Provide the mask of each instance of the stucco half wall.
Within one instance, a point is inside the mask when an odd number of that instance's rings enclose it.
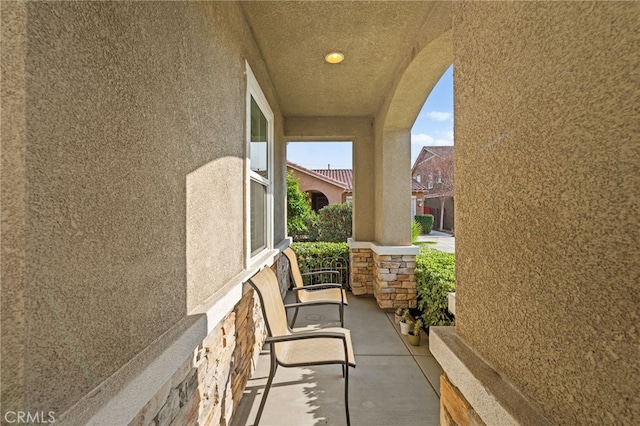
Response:
[[[640,100],[638,32],[640,6],[637,2],[593,3],[556,2],[470,3],[457,3],[454,11],[456,178],[457,335],[503,376],[541,407],[545,415],[558,425],[593,424],[636,424],[640,423],[640,364],[639,349],[640,291],[640,225],[638,216],[640,187],[640,157],[638,107]]]

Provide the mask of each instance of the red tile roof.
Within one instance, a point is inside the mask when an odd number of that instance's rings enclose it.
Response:
[[[287,161],[287,166],[294,169],[330,183],[334,185],[338,186],[346,190],[352,191],[348,189],[345,182],[340,181],[324,175],[315,171],[304,167],[290,161]]]
[[[344,187],[346,191],[352,192],[353,185],[352,184],[352,169],[313,169],[313,172],[320,174],[334,181],[341,182]]]
[[[353,176],[352,169],[308,169],[293,162],[287,161],[288,166],[316,177],[343,188],[348,192],[353,192]],[[428,191],[426,187],[412,178],[412,192],[421,192]]]

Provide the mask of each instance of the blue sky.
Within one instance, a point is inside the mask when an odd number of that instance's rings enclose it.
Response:
[[[412,155],[411,160],[412,165],[423,146],[446,145],[453,145],[453,70],[452,65],[443,75],[432,91],[425,103],[412,129],[411,148]],[[352,168],[351,142],[290,142],[287,147],[287,159],[305,167],[313,169],[327,168],[328,163],[333,168]]]

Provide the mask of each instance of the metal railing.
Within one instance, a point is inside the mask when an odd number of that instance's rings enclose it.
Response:
[[[338,257],[298,257],[298,261],[301,273],[313,272],[325,270],[332,270],[338,272],[337,280],[335,274],[320,274],[308,276],[304,276],[305,285],[328,283],[340,283],[346,289],[350,288],[349,282],[350,268],[349,257]]]

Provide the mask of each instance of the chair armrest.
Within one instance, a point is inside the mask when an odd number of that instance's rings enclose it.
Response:
[[[322,301],[317,301],[303,302],[293,303],[284,305],[285,309],[308,306],[319,305],[334,304],[339,305],[343,303],[341,301],[321,300]]]
[[[327,288],[342,288],[342,284],[336,283],[325,283],[323,284],[305,285],[302,287],[295,287],[291,290],[295,291],[308,290]]]
[[[344,340],[346,343],[346,335],[342,333],[325,331],[319,331],[315,332],[298,332],[288,335],[269,337],[266,338],[265,343],[276,343],[290,341],[310,339],[319,338],[336,338]]]
[[[266,338],[265,343],[277,343],[290,341],[311,339],[324,338],[328,338],[341,339],[343,344],[345,368],[352,365],[349,360],[349,355],[346,335],[342,333],[323,331],[318,331],[316,332],[298,332],[293,334],[281,336],[269,337]]]
[[[321,284],[311,285],[300,287],[295,287],[292,289],[293,291],[308,290],[318,289],[335,288],[340,288],[340,302],[338,303],[344,304],[344,292],[342,289],[342,284],[328,283],[326,284]],[[306,305],[310,305],[310,302],[307,302]],[[330,302],[322,302],[325,303],[332,303]]]

